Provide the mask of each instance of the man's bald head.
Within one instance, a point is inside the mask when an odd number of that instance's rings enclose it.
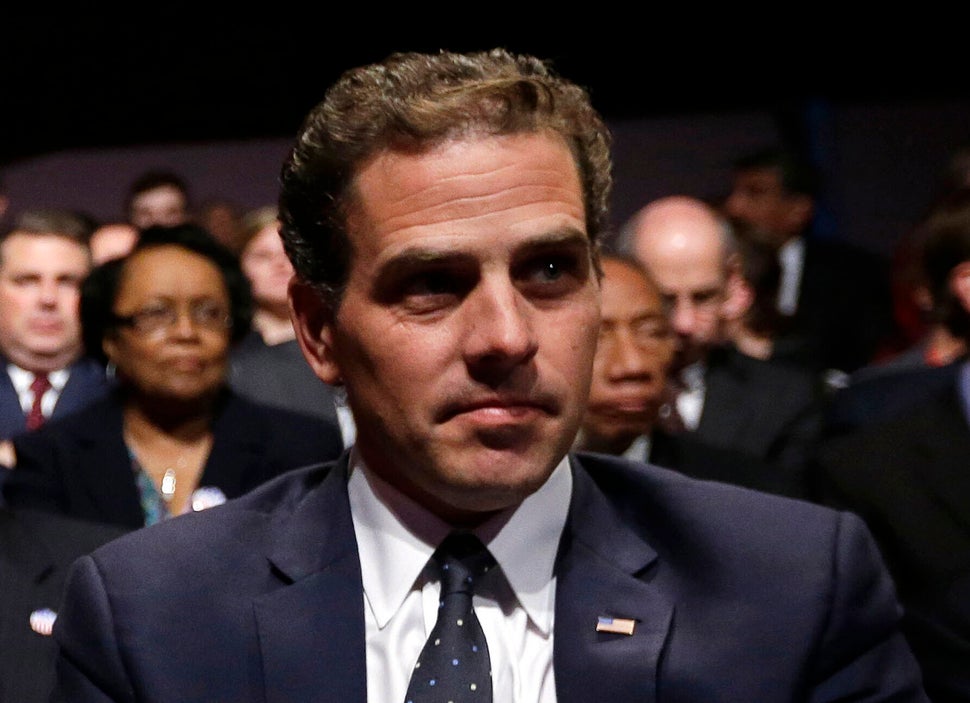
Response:
[[[701,200],[685,196],[670,196],[651,202],[634,215],[623,231],[621,238],[621,250],[641,261],[661,289],[672,325],[680,342],[679,365],[683,366],[704,358],[711,347],[723,341],[725,320],[739,314],[740,301],[734,290],[737,286],[736,248],[729,224],[712,208]]]

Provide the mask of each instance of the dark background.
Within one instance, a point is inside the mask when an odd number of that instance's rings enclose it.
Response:
[[[333,79],[349,66],[380,59],[392,50],[480,49],[498,45],[550,59],[561,73],[588,87],[598,108],[609,120],[731,110],[771,110],[784,130],[798,133],[806,105],[820,100],[830,103],[907,103],[967,96],[965,42],[945,39],[960,21],[942,15],[920,19],[910,7],[903,17],[861,15],[853,26],[847,16],[786,6],[784,14],[741,16],[734,7],[721,12],[693,6],[682,7],[679,15],[663,14],[654,6],[626,6],[621,10],[601,2],[569,12],[559,6],[551,16],[518,16],[528,5],[395,6],[394,15],[374,4],[357,10],[300,12],[286,4],[266,3],[219,13],[198,6],[138,4],[127,10],[87,12],[76,9],[6,17],[0,25],[3,45],[0,165],[24,157],[67,148],[290,136]]]
[[[970,81],[963,19],[931,8],[829,10],[820,4],[756,8],[612,4],[605,2],[547,8],[531,5],[334,5],[298,9],[277,1],[216,12],[209,4],[138,5],[126,10],[57,9],[34,13],[19,6],[0,21],[0,170],[10,195],[11,211],[33,207],[71,207],[105,218],[119,217],[126,184],[145,167],[172,168],[186,177],[198,198],[229,197],[250,208],[274,200],[280,163],[303,118],[341,71],[400,50],[479,50],[499,46],[549,59],[562,74],[585,86],[615,133],[616,186],[613,209],[617,224],[650,198],[677,192],[717,199],[729,185],[729,160],[763,140],[783,136],[805,147],[821,168],[826,185],[820,220],[823,231],[886,252],[922,213],[952,152],[970,145]]]

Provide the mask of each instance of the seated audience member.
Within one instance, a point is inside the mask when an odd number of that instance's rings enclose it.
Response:
[[[187,223],[191,220],[190,198],[188,186],[182,178],[174,173],[160,170],[146,172],[135,179],[130,185],[124,204],[125,215],[128,222],[140,230],[155,226],[171,227]]]
[[[329,422],[339,422],[345,443],[348,447],[353,441],[353,421],[346,407],[339,401],[337,392],[329,385],[320,383],[307,363],[296,339],[289,313],[288,287],[294,272],[283,248],[276,207],[265,207],[249,212],[243,219],[240,258],[240,264],[251,285],[254,301],[253,330],[236,347],[230,357],[230,386],[240,394],[266,404],[320,417]]]
[[[813,454],[820,429],[823,394],[817,375],[803,368],[744,355],[727,341],[727,324],[742,317],[750,301],[741,273],[737,246],[730,224],[705,202],[682,195],[658,199],[641,209],[623,229],[619,244],[623,251],[637,258],[658,284],[678,343],[672,375],[679,388],[669,413],[680,418],[686,431],[706,444],[756,458],[792,476],[799,475]]]
[[[121,528],[99,525],[38,511],[13,511],[0,506],[0,701],[7,703],[47,703],[54,683],[54,665],[57,648],[51,630],[59,608],[69,567],[76,559],[124,532]]]
[[[137,241],[139,230],[131,224],[120,222],[113,222],[100,225],[92,232],[89,241],[92,263],[97,266],[109,260],[123,257],[129,253]]]
[[[954,193],[936,203],[924,219],[913,231],[913,239],[921,244],[913,250],[917,258],[919,289],[924,303],[926,327],[926,336],[913,347],[896,358],[860,369],[851,375],[848,386],[834,395],[827,412],[825,431],[828,435],[840,434],[870,424],[897,416],[916,402],[932,395],[942,388],[951,385],[965,358],[967,346],[962,309],[952,293],[952,272],[965,254],[949,240],[936,234],[941,231],[959,231],[970,219],[970,190]]]
[[[88,352],[101,355],[114,370],[118,386],[112,394],[78,413],[14,441],[17,463],[4,488],[8,505],[52,510],[81,518],[135,528],[237,496],[284,471],[337,456],[342,449],[338,428],[314,418],[259,405],[230,392],[225,381],[230,346],[248,333],[251,308],[248,286],[233,256],[198,227],[185,226],[145,229],[131,255],[98,267],[85,282],[81,303],[83,333]]]
[[[921,397],[890,417],[823,442],[817,462],[816,499],[857,513],[867,521],[893,574],[904,609],[904,630],[923,669],[926,690],[934,702],[970,701],[970,477],[970,362],[956,362],[947,382],[924,386]],[[938,211],[925,224],[924,265],[932,287],[934,309],[952,332],[970,343],[970,207],[965,206],[941,218]]]
[[[637,461],[646,461],[699,478],[712,479],[772,492],[794,495],[801,494],[800,476],[792,477],[763,463],[758,457],[711,446],[689,433],[670,431],[660,413],[669,400],[667,379],[674,357],[676,341],[665,313],[659,289],[638,261],[625,257],[605,253],[601,260],[601,325],[594,362],[588,405],[575,444],[575,449],[618,455]]]
[[[241,220],[242,216],[239,205],[230,199],[215,197],[206,200],[200,203],[197,209],[196,222],[212,235],[215,239],[231,250],[238,250],[242,225]]]
[[[872,361],[880,346],[893,330],[892,309],[888,261],[876,254],[833,238],[830,233],[812,232],[820,187],[820,177],[813,164],[792,148],[770,146],[744,155],[735,160],[732,189],[723,206],[729,217],[756,227],[770,235],[782,270],[781,282],[777,301],[779,311],[789,319],[789,356],[817,371],[827,372],[833,386],[843,382],[845,375]]]
[[[73,569],[55,630],[59,651],[54,701],[188,703],[271,701],[380,702],[420,701],[593,703],[597,701],[925,702],[916,663],[898,627],[899,611],[892,583],[861,520],[854,515],[611,457],[569,453],[586,405],[600,318],[596,244],[607,220],[611,175],[608,131],[583,90],[537,59],[498,49],[471,54],[399,54],[344,74],[306,120],[281,173],[281,228],[299,278],[291,287],[294,326],[308,361],[323,381],[344,384],[358,426],[357,442],[340,460],[288,473],[226,505],[133,532],[81,558]]]
[[[87,242],[88,232],[86,224],[73,214],[59,211],[28,211],[21,214],[13,229],[0,238],[0,363],[0,441],[37,428],[49,419],[65,416],[104,394],[107,386],[101,365],[82,354],[82,343],[77,309],[80,285],[89,272],[91,264]]]

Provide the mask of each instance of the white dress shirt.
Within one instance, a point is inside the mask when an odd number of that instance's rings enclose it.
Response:
[[[781,313],[791,316],[796,312],[798,305],[799,293],[804,265],[805,245],[803,238],[798,237],[790,240],[781,247],[778,254],[778,259],[781,270],[781,277],[778,294],[777,308]]]
[[[7,364],[7,371],[18,397],[21,406],[25,415],[29,413],[34,403],[34,393],[30,387],[36,375],[13,364]],[[52,386],[44,395],[41,401],[41,411],[45,418],[49,418],[52,413],[61,393],[69,378],[70,372],[67,368],[48,373],[48,379]]]
[[[553,629],[555,594],[554,563],[571,496],[573,478],[565,457],[542,487],[515,508],[501,512],[474,530],[501,568],[488,571],[472,601],[487,640],[492,671],[493,699],[505,703],[555,703],[553,664]],[[368,702],[374,703],[403,702],[413,667],[437,618],[440,586],[427,563],[441,540],[451,531],[451,527],[404,495],[367,469],[355,449],[351,451],[348,489],[361,566],[364,595]]]
[[[705,377],[706,368],[703,362],[696,362],[681,370],[680,379],[684,389],[676,397],[677,410],[686,428],[692,431],[697,429],[702,414],[706,389]]]

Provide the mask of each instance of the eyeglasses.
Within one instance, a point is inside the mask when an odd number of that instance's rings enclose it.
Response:
[[[111,314],[115,325],[129,327],[140,333],[153,334],[162,332],[172,327],[178,321],[181,310],[173,304],[156,304],[138,310],[128,315]],[[232,318],[224,307],[212,301],[203,300],[189,304],[187,311],[192,322],[196,327],[211,331],[222,331],[232,327]]]

